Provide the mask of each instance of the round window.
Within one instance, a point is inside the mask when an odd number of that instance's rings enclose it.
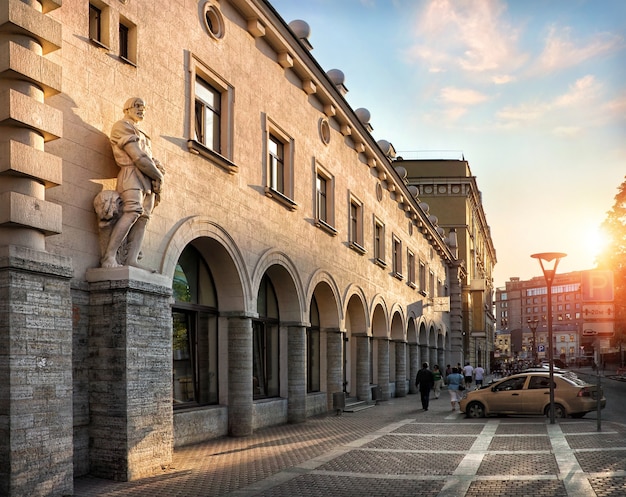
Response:
[[[383,188],[380,182],[379,181],[376,185],[376,195],[377,199],[379,202],[382,201],[383,195]]]
[[[208,31],[214,38],[219,39],[224,36],[224,24],[222,16],[218,8],[215,6],[207,2],[204,8],[204,20]]]
[[[322,118],[321,118],[319,122],[319,127],[320,137],[323,143],[325,144],[329,144],[331,138],[330,125],[328,119]]]

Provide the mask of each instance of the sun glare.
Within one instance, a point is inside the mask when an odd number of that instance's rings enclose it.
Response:
[[[602,253],[606,246],[608,242],[608,237],[604,231],[599,225],[593,229],[588,230],[587,234],[586,243],[586,250],[588,255],[594,262],[598,256]]]

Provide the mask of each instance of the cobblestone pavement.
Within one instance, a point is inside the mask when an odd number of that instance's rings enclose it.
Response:
[[[316,417],[303,423],[263,429],[246,438],[224,438],[175,450],[173,465],[161,475],[133,482],[121,483],[86,477],[76,479],[74,497],[294,497],[410,496],[455,497],[585,497],[589,496],[626,497],[626,424],[602,422],[598,432],[596,419],[564,419],[551,426],[546,418],[522,417],[467,419],[457,411],[452,413],[446,397],[431,401],[429,412],[418,409],[419,399],[417,395],[385,401],[373,408],[354,413]]]

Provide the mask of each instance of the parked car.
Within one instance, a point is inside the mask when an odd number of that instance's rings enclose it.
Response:
[[[553,366],[554,368],[567,369],[568,367],[566,363],[559,359],[555,358],[554,360],[553,358]],[[549,368],[549,360],[546,359],[541,361],[541,365],[547,367],[545,368]]]
[[[548,372],[534,371],[512,375],[497,381],[481,389],[469,391],[460,402],[460,410],[469,417],[476,418],[497,414],[516,415],[549,415],[549,406],[550,376]],[[583,417],[586,413],[597,410],[598,387],[590,384],[579,378],[575,373],[566,372],[554,375],[554,401],[555,417],[562,418],[569,416],[577,418]],[[600,390],[600,400],[601,408],[605,408],[606,400]]]

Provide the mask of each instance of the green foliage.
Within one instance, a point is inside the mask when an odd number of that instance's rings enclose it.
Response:
[[[614,275],[615,329],[616,342],[626,343],[626,180],[619,186],[614,205],[607,215],[602,227],[607,237],[607,243],[605,249],[598,257],[598,268],[612,270]]]

